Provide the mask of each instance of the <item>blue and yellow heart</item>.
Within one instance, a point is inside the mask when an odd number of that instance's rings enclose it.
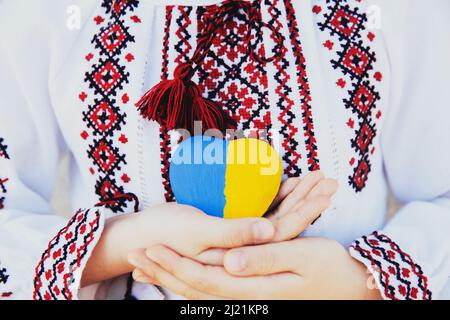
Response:
[[[282,162],[277,152],[266,142],[256,139],[239,139],[230,141],[208,136],[195,136],[183,141],[176,150],[172,158],[170,168],[170,179],[173,192],[178,203],[193,206],[212,216],[227,218],[260,217],[266,212],[276,195],[280,186],[282,173]]]

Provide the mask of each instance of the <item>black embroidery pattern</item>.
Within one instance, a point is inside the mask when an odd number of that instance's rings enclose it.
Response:
[[[258,55],[266,56],[264,45],[257,46],[257,42],[262,43],[262,30],[252,30],[252,40],[249,44],[246,38],[249,26],[248,17],[238,10],[235,14],[235,19],[217,30],[217,35],[210,50],[201,65],[197,74],[199,87],[206,98],[220,102],[230,113],[239,125],[239,129],[258,135],[261,130],[269,132],[273,127],[268,85],[267,62],[250,54],[249,45]],[[280,110],[276,120],[280,123],[283,137],[283,160],[286,165],[285,174],[289,176],[297,176],[301,174],[300,163],[301,159],[298,129],[295,124],[303,124],[307,155],[308,169],[312,171],[320,168],[317,153],[317,148],[312,117],[310,92],[305,67],[305,62],[299,38],[299,30],[293,6],[290,0],[280,1],[265,0],[263,4],[272,16],[268,24],[275,24],[286,14],[287,24],[280,26],[289,32],[289,37],[284,39],[282,48],[274,46],[271,53],[282,55],[272,62],[277,70],[274,80],[278,86],[276,92],[277,96],[276,107]],[[219,6],[198,7],[194,12],[192,7],[184,6],[166,7],[165,35],[163,42],[163,50],[162,79],[170,78],[169,65],[176,65],[187,60],[194,48],[192,29],[192,25],[196,23],[198,33],[203,30],[209,18],[213,17]],[[171,150],[168,131],[161,127],[161,167],[166,200],[173,201],[168,174]],[[293,76],[287,73],[286,69],[291,63],[295,65],[298,86],[291,87],[288,80]],[[292,95],[295,90],[300,90],[301,100],[297,104]],[[289,56],[286,45],[292,44],[293,56]],[[294,108],[298,108],[298,120],[293,112]],[[254,6],[261,6],[260,1],[254,1]],[[270,136],[260,138],[270,140]]]
[[[351,246],[351,254],[359,259],[363,259],[364,264],[375,271],[378,281],[382,288],[382,293],[385,298],[395,300],[431,300],[432,294],[428,287],[428,279],[424,274],[421,267],[412,260],[411,256],[406,253],[393,241],[387,236],[379,232],[375,232],[368,236],[365,236],[358,240]]]
[[[0,175],[0,210],[4,208],[6,199],[3,195],[7,193],[6,184],[6,183],[10,179],[6,178],[2,178]],[[8,146],[4,143],[4,139],[0,137],[0,158],[9,159],[10,159],[9,154],[8,156],[7,150]]]
[[[120,131],[126,122],[126,113],[122,111],[118,105],[117,98],[127,102],[128,98],[123,86],[129,82],[129,74],[126,70],[126,61],[131,61],[133,58],[131,54],[123,57],[124,51],[130,43],[135,41],[134,37],[130,34],[124,18],[127,13],[135,10],[139,2],[135,0],[105,0],[102,5],[108,18],[106,25],[100,27],[99,32],[93,37],[92,41],[99,57],[98,62],[93,64],[90,71],[86,72],[85,79],[95,96],[94,102],[87,107],[87,111],[83,112],[83,120],[89,130],[82,133],[82,138],[85,139],[91,135],[93,139],[87,150],[88,156],[92,161],[95,168],[91,168],[91,174],[98,173],[98,178],[96,184],[96,193],[102,202],[125,193],[124,188],[116,178],[117,173],[121,170],[123,165],[127,164],[125,154],[114,144],[114,140],[127,141]],[[123,212],[127,204],[127,200],[123,198],[116,201],[107,203],[106,207],[115,212]],[[99,16],[94,20],[101,25],[106,18]],[[125,183],[130,178],[124,173],[121,178]],[[87,94],[81,93],[80,99],[84,99]]]
[[[0,284],[6,284],[8,280],[9,276],[7,273],[7,269],[3,267],[0,267]]]
[[[341,48],[337,52],[337,58],[330,60],[333,68],[341,71],[343,75],[348,76],[351,80],[352,89],[348,91],[348,97],[343,101],[346,108],[356,115],[358,119],[355,136],[351,141],[351,146],[355,150],[357,159],[353,172],[349,179],[349,183],[356,192],[360,192],[365,188],[371,168],[370,154],[374,152],[372,145],[377,132],[376,128],[374,111],[377,102],[380,98],[379,94],[371,83],[369,72],[373,69],[374,62],[376,62],[376,55],[370,46],[365,45],[361,38],[362,33],[366,31],[365,24],[367,20],[366,14],[360,12],[358,8],[352,8],[347,4],[347,0],[341,0],[331,1],[327,0],[327,9],[324,15],[324,21],[318,24],[322,31],[327,30],[330,36],[338,39]],[[318,14],[323,9],[319,6],[315,6],[313,10]],[[346,82],[341,78],[339,84],[343,89]],[[331,47],[334,43],[329,39],[326,45]],[[352,121],[350,126],[352,129],[354,125]]]
[[[242,12],[236,12],[232,23],[230,22],[217,30],[217,36],[207,56],[202,63],[198,73],[200,88],[205,96],[212,100],[219,101],[230,113],[242,130],[264,130],[269,131],[271,127],[270,112],[270,106],[268,98],[266,63],[258,60],[250,54],[248,47],[252,46],[254,53],[259,49],[255,46],[256,39],[248,43],[246,36],[249,26],[248,17]],[[199,7],[197,11],[197,21],[199,32],[204,30],[209,20],[213,18],[218,6]],[[262,42],[262,30],[252,30],[252,34]],[[258,1],[253,4],[259,7]]]
[[[99,210],[79,210],[70,220],[66,226],[60,230],[56,236],[49,242],[47,250],[42,255],[41,260],[36,267],[35,272],[33,300],[73,300],[78,292],[73,292],[73,285],[77,277],[81,277],[80,273],[76,272],[86,261],[88,253],[92,251],[95,242],[100,234],[101,218],[101,214]]]
[[[3,291],[3,287],[7,284],[9,277],[10,277],[6,268],[1,266],[1,263],[0,266],[0,299],[2,298],[6,298],[10,297],[13,293],[8,291]]]
[[[10,159],[9,158],[9,156],[7,152],[7,148],[8,148],[6,144],[4,144],[4,139],[0,137],[0,158]]]
[[[315,137],[315,133],[311,102],[311,94],[306,69],[306,63],[301,41],[300,40],[300,32],[294,7],[291,0],[284,0],[285,9],[287,18],[291,43],[293,49],[293,53],[295,57],[295,62],[297,70],[297,79],[298,87],[301,97],[301,107],[304,127],[303,125],[307,155],[308,170],[313,171],[320,170],[320,164],[318,156],[318,151],[317,142]]]
[[[293,110],[297,106],[290,95],[293,91],[288,82],[291,76],[288,72],[290,64],[286,56],[287,47],[285,46],[286,42],[285,36],[281,35],[283,39],[283,44],[281,52],[283,53],[280,57],[273,62],[276,71],[274,78],[277,84],[276,92],[278,96],[276,105],[280,112],[277,120],[281,123],[280,133],[283,137],[283,141],[282,145],[284,152],[282,156],[283,162],[287,164],[284,172],[290,177],[299,177],[302,173],[299,164],[302,157],[300,152],[298,151],[299,143],[294,137],[298,130],[295,123],[299,122]],[[268,11],[271,18],[268,23],[275,26],[280,31],[283,27],[281,20],[282,11],[277,6],[275,1],[265,0],[265,5],[268,7]],[[275,54],[275,47],[272,52]]]

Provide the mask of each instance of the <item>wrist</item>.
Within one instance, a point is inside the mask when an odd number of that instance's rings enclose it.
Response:
[[[370,270],[368,270],[366,266],[355,258],[353,258],[354,262],[357,266],[360,271],[361,277],[359,277],[360,281],[359,282],[361,290],[361,296],[362,300],[381,300],[383,299],[376,283],[373,275]]]
[[[122,273],[130,272],[133,270],[132,266],[128,264],[127,257],[129,252],[134,249],[142,247],[142,242],[139,236],[139,233],[137,229],[139,225],[139,213],[134,213],[112,218],[107,223],[105,230],[106,232],[105,237],[110,239],[105,250],[111,252],[116,264],[119,269],[123,271]]]
[[[132,271],[133,267],[127,262],[127,255],[130,250],[133,249],[137,242],[133,237],[134,234],[133,229],[136,222],[135,214],[129,214],[108,219],[105,223],[104,229],[100,239],[93,251],[91,256],[84,270],[81,283],[82,287],[87,285],[113,278]]]

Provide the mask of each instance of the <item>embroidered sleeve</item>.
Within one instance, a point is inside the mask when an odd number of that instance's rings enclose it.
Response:
[[[0,10],[0,38],[6,41],[0,41],[0,230],[0,299],[64,299],[77,298],[77,292],[83,269],[102,231],[104,220],[103,215],[108,212],[104,207],[77,212],[70,220],[55,214],[51,202],[51,196],[56,184],[60,156],[67,151],[66,140],[62,137],[60,124],[56,120],[50,94],[41,94],[50,92],[48,79],[52,79],[48,56],[57,49],[38,35],[47,34],[43,29],[31,27],[39,16],[31,15],[24,18],[22,23],[17,23],[15,17],[22,11],[16,2],[1,2],[0,7],[8,10]],[[25,48],[38,54],[39,58],[30,60],[28,56],[19,54]],[[31,38],[40,39],[31,44],[25,40]],[[11,28],[15,30],[14,35],[6,30]],[[61,47],[72,47],[68,44]]]
[[[384,299],[397,300],[430,300],[432,297],[432,293],[429,289],[428,278],[424,273],[421,266],[415,262],[409,254],[405,252],[392,240],[386,235],[380,232],[375,232],[368,236],[365,236],[355,241],[349,250],[352,256],[363,263],[373,275]]]
[[[58,299],[70,300],[75,299],[80,286],[82,272],[93,250],[101,235],[104,223],[104,217],[98,208],[97,209],[79,210],[48,244],[47,248],[43,254],[41,259],[35,269],[34,288],[33,299],[38,300],[60,300]]]

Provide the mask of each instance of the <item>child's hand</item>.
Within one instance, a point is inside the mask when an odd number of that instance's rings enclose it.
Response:
[[[274,228],[271,222],[263,218],[252,218],[228,220],[209,216],[192,207],[171,203],[153,207],[136,214],[120,216],[107,221],[101,238],[88,262],[83,274],[82,286],[112,278],[133,270],[128,260],[130,251],[140,248],[147,248],[158,244],[168,246],[184,256],[195,259],[209,248],[232,248],[261,243],[269,242],[274,236]]]
[[[184,257],[169,248],[162,246],[151,247],[144,252],[138,252],[135,274],[139,274],[138,280],[162,286],[189,299],[215,299],[219,298],[236,299],[381,299],[379,289],[370,286],[369,280],[371,276],[364,265],[352,258],[346,249],[336,241],[322,238],[300,238],[294,240],[239,248],[228,251],[225,257],[225,268],[220,266],[206,266],[189,258]]]
[[[268,212],[267,216],[274,226],[275,230],[275,235],[271,241],[276,242],[284,241],[292,239],[296,237],[300,234],[318,218],[330,205],[332,196],[334,195],[338,187],[336,180],[324,178],[323,173],[317,171],[309,174],[302,180],[298,178],[290,178],[283,182],[275,199]],[[221,266],[227,249],[214,248],[204,252],[195,259],[204,264]]]
[[[273,241],[283,241],[292,239],[296,237],[300,234],[318,218],[330,206],[332,197],[336,192],[338,188],[337,180],[331,179],[326,179],[321,171],[310,172],[302,181],[298,178],[290,178],[283,182],[268,215],[275,227],[276,233]]]
[[[174,203],[169,203],[153,207],[142,212],[136,216],[136,225],[137,241],[134,248],[146,248],[156,243],[167,245],[183,255],[193,257],[210,248],[233,248],[242,246],[269,242],[273,237],[274,233],[274,229],[270,221],[264,218],[224,219],[210,216],[193,207]]]

